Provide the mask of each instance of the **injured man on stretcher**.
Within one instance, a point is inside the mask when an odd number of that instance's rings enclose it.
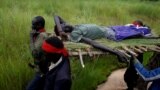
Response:
[[[91,45],[95,48],[99,49],[106,52],[109,52],[118,56],[118,59],[121,61],[126,61],[129,59],[124,54],[115,49],[111,49],[110,47],[104,46],[94,41],[94,40],[98,39],[103,38],[109,39],[115,41],[120,41],[126,39],[133,38],[146,37],[144,38],[151,37],[152,37],[151,29],[147,26],[143,24],[143,22],[139,20],[135,20],[133,23],[125,25],[110,26],[108,27],[104,26],[100,26],[93,24],[84,24],[74,25],[74,26],[67,23],[59,16],[55,16],[54,18],[55,22],[55,32],[57,36],[61,36],[62,38],[66,40],[66,39],[73,42],[83,42]]]
[[[147,26],[143,25],[143,22],[139,20],[135,20],[132,24],[123,25],[111,26],[108,27],[104,26],[100,26],[93,24],[82,24],[76,25],[74,26],[67,23],[60,17],[59,16],[55,16],[56,22],[59,22],[62,28],[61,30],[66,33],[68,34],[68,39],[74,42],[80,42],[81,38],[84,37],[89,38],[93,40],[103,38],[105,38],[116,41],[119,41],[130,38],[145,37],[151,36],[152,35],[151,33],[151,29]],[[59,35],[59,32],[56,32],[57,35]],[[57,29],[56,27],[55,29]]]

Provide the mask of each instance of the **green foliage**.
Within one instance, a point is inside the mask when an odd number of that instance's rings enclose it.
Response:
[[[72,62],[71,60],[71,64],[73,68],[72,67],[72,72],[75,72],[72,74],[73,80],[72,90],[93,90],[97,87],[94,86],[96,86],[106,79],[106,75],[107,77],[111,72],[112,71],[115,69],[126,66],[117,62],[117,58],[115,58],[115,57],[111,55],[106,56],[100,55],[102,56],[96,56],[93,58],[88,57],[84,57],[85,60],[88,60],[86,61],[85,62],[85,68],[82,68],[80,65],[79,61],[77,61],[77,58],[74,58]]]
[[[150,59],[153,54],[153,52],[146,52],[148,53],[144,53],[143,57],[144,59],[143,64],[146,65],[148,64],[146,63],[148,63]]]
[[[129,23],[136,19],[141,19],[147,24],[151,27],[156,34],[160,34],[159,27],[160,20],[159,11],[160,13],[159,1],[155,2],[141,2],[138,0],[46,0],[48,1],[42,0],[1,0],[0,5],[0,73],[1,71],[0,78],[0,90],[24,90],[24,89],[28,82],[34,76],[34,71],[30,69],[27,65],[32,59],[29,49],[29,32],[31,25],[31,20],[34,16],[39,15],[43,16],[46,20],[46,27],[47,31],[52,32],[53,26],[54,24],[53,19],[53,15],[57,14],[64,18],[68,22],[72,24],[89,23],[94,23],[96,24],[110,26],[110,25],[123,24]],[[86,62],[86,67],[87,68],[83,69],[79,66],[79,62],[75,60],[72,61],[73,85],[72,90],[86,90],[95,89],[96,85],[105,79],[105,75],[108,75],[111,71],[120,65],[114,64],[116,63],[115,58],[113,60],[110,55],[105,58],[99,58],[97,60]]]

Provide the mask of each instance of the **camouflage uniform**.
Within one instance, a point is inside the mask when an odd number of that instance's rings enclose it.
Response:
[[[45,32],[37,33],[38,32],[34,33],[36,32],[31,32],[31,37],[30,44],[32,55],[34,59],[34,63],[36,68],[36,71],[41,73],[42,74],[46,73],[47,71],[47,62],[45,62],[45,58],[41,48],[41,46],[44,40],[46,40],[49,36],[49,34]]]

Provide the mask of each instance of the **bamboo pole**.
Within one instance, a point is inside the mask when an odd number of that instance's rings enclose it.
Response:
[[[149,47],[148,49],[152,51],[159,52],[160,52],[160,50],[153,48]]]
[[[92,53],[90,48],[86,48],[85,50],[87,51],[89,56],[92,57],[93,55],[93,53]]]
[[[130,58],[132,56],[130,55],[126,52],[124,51],[126,50],[116,49],[121,52],[125,55]]]
[[[91,51],[92,55],[97,55],[104,54],[108,54],[106,52],[96,51]],[[78,51],[68,51],[70,56],[79,56],[79,55]],[[81,54],[84,55],[88,55],[88,52],[86,51],[81,51]]]
[[[143,51],[142,50],[135,47],[130,47],[130,48],[139,53],[143,53]]]
[[[142,46],[135,46],[135,47],[140,49],[146,52],[148,50]]]
[[[82,52],[81,54],[81,49],[78,49],[79,57],[82,68],[86,67],[85,66],[83,61]]]
[[[155,48],[159,50],[160,50],[160,47],[156,45],[155,44]]]
[[[131,54],[137,57],[139,55],[125,46],[122,46],[122,48]]]

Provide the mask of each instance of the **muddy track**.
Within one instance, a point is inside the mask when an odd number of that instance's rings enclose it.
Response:
[[[124,69],[119,69],[112,72],[110,76],[109,76],[107,81],[104,83],[98,86],[96,90],[125,90],[127,87],[123,79],[123,76],[125,72],[126,68]]]

